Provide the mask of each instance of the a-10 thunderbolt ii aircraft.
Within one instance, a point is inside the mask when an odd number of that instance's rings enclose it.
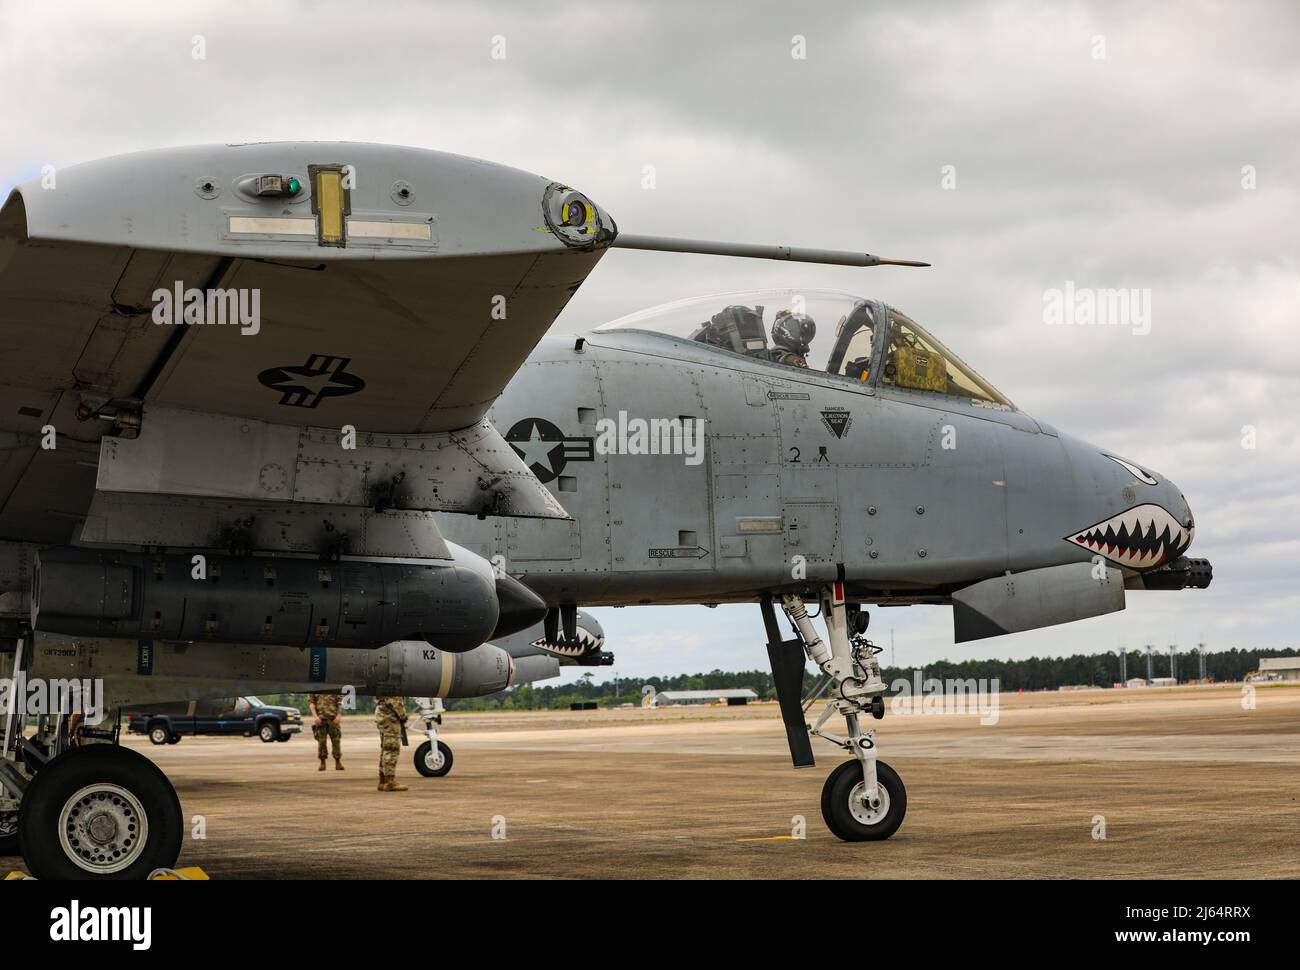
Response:
[[[864,254],[622,236],[609,214],[570,186],[507,167],[444,153],[366,144],[279,143],[189,147],[137,153],[49,171],[13,190],[0,212],[0,625],[16,682],[22,682],[40,644],[78,652],[102,643],[124,643],[140,656],[139,676],[167,645],[220,644],[231,648],[230,689],[250,673],[236,648],[262,645],[299,647],[304,661],[335,648],[378,649],[400,640],[419,640],[448,653],[466,652],[539,621],[548,605],[508,573],[439,534],[436,512],[517,519],[523,528],[569,516],[485,417],[486,410],[610,246],[875,265],[891,261]],[[116,730],[69,745],[67,705],[28,730],[29,699],[9,692],[0,743],[0,831],[16,831],[28,868],[39,877],[134,878],[175,863],[183,820],[175,790],[151,761],[117,744]],[[575,613],[563,609],[566,643],[576,636]]]
[[[765,348],[768,305],[713,307],[678,333],[648,321],[543,344],[524,373],[538,394],[499,434],[486,412],[599,258],[612,246],[871,266],[907,262],[861,254],[620,235],[610,216],[574,189],[511,169],[438,153],[364,145],[284,144],[174,149],[88,163],[18,187],[0,212],[0,327],[10,350],[1,361],[0,605],[24,672],[39,641],[79,651],[96,640],[123,640],[150,656],[158,645],[195,643],[372,649],[406,639],[461,653],[547,617],[547,629],[576,635],[576,604],[755,601],[762,605],[778,692],[796,765],[813,762],[798,689],[807,655],[832,687],[827,713],[812,730],[853,754],[826,782],[822,814],[841,839],[884,839],[902,822],[906,793],[859,719],[882,711],[879,667],[865,638],[864,603],[953,602],[958,639],[1031,628],[1121,608],[1125,584],[1167,589],[1206,582],[1208,568],[1185,559],[1192,517],[1176,487],[1145,469],[1068,438],[1020,413],[915,323],[875,302],[852,300],[832,329],[835,341],[823,367],[808,367],[805,320],[787,320],[778,348]],[[0,815],[17,813],[21,850],[35,875],[132,877],[173,862],[180,848],[180,812],[174,789],[149,761],[112,743],[67,748],[64,718],[26,737],[19,704],[4,728]],[[623,421],[682,419],[680,450],[704,445],[695,464],[640,448],[633,430],[620,454]],[[482,519],[458,546],[439,531],[453,522]],[[817,636],[803,604],[819,601],[828,637]],[[830,712],[845,716],[845,737],[821,730]],[[781,640],[773,602],[789,617],[796,636]]]

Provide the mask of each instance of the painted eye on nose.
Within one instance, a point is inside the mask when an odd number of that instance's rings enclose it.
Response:
[[[1104,454],[1105,457],[1115,462],[1135,476],[1140,481],[1148,485],[1158,485],[1157,480],[1151,475],[1137,466],[1125,460],[1109,454]]]

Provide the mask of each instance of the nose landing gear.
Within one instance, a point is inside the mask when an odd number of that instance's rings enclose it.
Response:
[[[821,803],[823,818],[830,831],[843,841],[875,841],[890,838],[901,824],[906,812],[906,790],[895,769],[878,760],[874,729],[862,731],[860,716],[884,717],[883,684],[876,649],[865,637],[866,613],[847,610],[842,583],[820,589],[821,615],[826,624],[829,646],[817,635],[800,596],[789,594],[782,596],[781,605],[794,630],[795,640],[780,641],[771,598],[762,601],[774,677],[795,767],[813,766],[814,762],[808,737],[821,737],[854,755],[832,772],[823,788]],[[805,698],[800,699],[803,665],[796,653],[798,649],[822,671],[821,683]],[[810,728],[802,718],[828,686],[832,693],[823,712]],[[822,728],[835,713],[845,717],[846,733],[841,737]]]

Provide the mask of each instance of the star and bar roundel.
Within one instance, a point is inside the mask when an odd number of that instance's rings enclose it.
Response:
[[[559,427],[544,418],[528,417],[517,421],[505,434],[505,439],[543,485],[557,479],[569,462],[589,462],[594,460],[594,438],[589,436],[566,436]]]
[[[259,383],[281,393],[279,404],[284,406],[316,408],[324,398],[355,394],[366,387],[364,379],[346,371],[351,358],[321,354],[310,354],[304,364],[269,368],[258,375]]]

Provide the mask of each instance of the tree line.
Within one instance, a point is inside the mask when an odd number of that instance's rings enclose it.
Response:
[[[446,709],[464,711],[566,709],[572,704],[595,702],[601,707],[615,707],[624,704],[640,705],[646,684],[658,691],[706,690],[750,688],[762,699],[775,700],[775,691],[769,670],[729,672],[717,669],[704,673],[636,678],[611,678],[597,683],[591,671],[575,682],[563,684],[526,684],[480,698],[446,700]],[[1003,692],[1051,690],[1064,686],[1110,687],[1120,681],[1120,658],[1117,652],[1014,660],[939,660],[920,667],[882,667],[882,674],[887,685],[901,679],[912,683],[918,669],[922,679],[996,681]],[[1207,679],[1215,681],[1240,681],[1247,674],[1258,669],[1261,658],[1295,654],[1293,649],[1236,649],[1205,653]],[[1199,679],[1200,663],[1194,652],[1179,652],[1176,667],[1178,681],[1184,683]],[[1130,678],[1147,676],[1146,652],[1134,649],[1126,653],[1126,674]],[[306,714],[308,694],[266,695],[266,702],[294,706]],[[1171,676],[1168,653],[1157,653],[1153,659],[1153,677]],[[354,713],[373,713],[372,697],[356,696]],[[811,690],[819,678],[808,668],[804,676],[805,691]],[[416,710],[408,698],[408,711]]]
[[[657,691],[751,688],[762,699],[776,699],[770,672],[765,670],[730,672],[715,669],[707,673],[609,679],[598,683],[590,672],[574,683],[524,685],[481,698],[446,701],[449,710],[511,710],[564,709],[573,703],[596,701],[601,708],[641,702],[643,685],[651,685]],[[1117,652],[1014,660],[991,660],[936,661],[920,667],[882,667],[882,675],[887,685],[901,678],[911,683],[918,668],[922,678],[998,681],[1001,691],[1040,690],[1083,685],[1111,687],[1120,680],[1120,659]],[[1260,658],[1295,654],[1293,649],[1236,649],[1205,653],[1207,679],[1218,681],[1239,681],[1247,674],[1258,669]],[[1199,679],[1200,665],[1195,653],[1179,652],[1177,659],[1177,677],[1181,683]],[[1126,674],[1130,678],[1147,676],[1146,652],[1134,650],[1126,652]],[[1158,678],[1171,675],[1168,654],[1157,654],[1153,659],[1153,675]],[[805,690],[811,690],[818,678],[810,669],[805,671]]]

